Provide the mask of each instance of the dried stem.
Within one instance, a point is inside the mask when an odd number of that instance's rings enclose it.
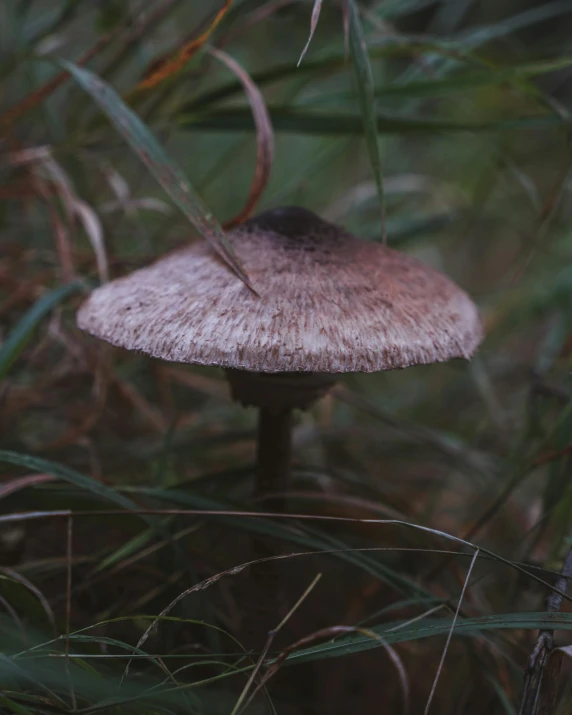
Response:
[[[73,712],[77,711],[77,703],[70,670],[70,660],[69,655],[70,645],[71,611],[72,570],[73,544],[73,518],[70,514],[67,521],[66,556],[66,624],[65,655],[66,671],[70,689],[70,694]]]
[[[540,631],[534,648],[529,659],[524,678],[523,694],[519,711],[519,715],[552,715],[555,711],[558,679],[562,656],[560,652],[554,650],[554,630],[545,629]],[[572,549],[570,549],[563,566],[560,577],[555,584],[557,591],[552,591],[547,599],[547,613],[559,613],[564,598],[559,592],[565,593],[568,585],[568,581],[572,576]]]

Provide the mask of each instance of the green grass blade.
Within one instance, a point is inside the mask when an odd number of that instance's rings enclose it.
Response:
[[[35,330],[44,318],[57,306],[75,293],[86,288],[79,282],[74,282],[59,287],[48,293],[37,301],[25,314],[9,335],[0,348],[0,379],[5,377],[32,337]]]
[[[381,211],[381,233],[384,244],[386,239],[385,201],[384,197],[380,151],[379,148],[377,118],[374,83],[372,71],[369,59],[366,40],[355,0],[348,0],[349,16],[349,42],[351,51],[365,138],[375,182]]]
[[[63,465],[41,458],[6,450],[0,450],[0,463],[10,464],[28,469],[35,472],[46,473],[65,481],[87,491],[104,500],[115,504],[129,511],[135,511],[140,508],[135,502],[102,483]],[[149,523],[155,523],[152,518],[142,515],[142,519]]]
[[[377,87],[375,91],[376,97],[432,98],[467,92],[489,87],[496,87],[507,84],[525,89],[532,86],[526,83],[528,79],[565,69],[572,65],[572,58],[566,57],[560,59],[493,69],[462,72],[440,78],[435,78],[393,83]],[[326,103],[340,105],[350,103],[354,96],[351,92],[331,92],[308,97],[300,102],[299,106],[320,105]]]
[[[473,46],[480,45],[502,37],[560,16],[572,13],[572,4],[567,0],[555,0],[551,2],[541,3],[537,6],[529,8],[493,24],[481,26],[461,33],[457,36],[459,41]]]
[[[388,0],[372,10],[379,18],[387,19],[391,19],[416,12],[430,7],[434,5],[439,4],[440,0]]]
[[[93,73],[61,59],[62,65],[101,108],[118,131],[154,176],[173,201],[201,234],[221,256],[243,282],[252,289],[248,278],[232,246],[226,237],[219,223],[200,198],[180,167],[168,157],[151,132],[142,121],[123,101],[116,91]]]
[[[6,696],[0,694],[0,704],[8,708],[10,708],[9,712],[12,712],[16,715],[33,715],[32,711],[17,703]]]
[[[554,629],[572,631],[572,613],[563,613],[531,612],[533,613],[515,613],[457,619],[454,634],[482,638],[484,633],[491,630],[518,629]],[[369,629],[389,644],[403,643],[435,636],[446,636],[451,628],[452,618],[432,619],[428,618],[407,625],[409,621],[399,621],[387,623]],[[381,646],[380,642],[368,637],[354,634],[299,651],[288,658],[289,664],[353,654]]]
[[[139,533],[115,550],[108,556],[100,561],[94,569],[93,573],[97,573],[109,568],[123,559],[128,558],[141,549],[153,538],[154,534],[153,530],[146,530]]]
[[[412,133],[480,132],[493,132],[509,130],[549,129],[564,125],[562,120],[553,113],[534,116],[483,122],[460,122],[385,115],[377,115],[376,120],[378,132],[391,134]],[[358,115],[348,113],[313,112],[284,109],[277,107],[269,107],[274,131],[325,136],[332,135],[360,135],[363,131],[363,121]],[[254,125],[250,111],[246,108],[229,108],[196,115],[183,115],[179,121],[181,127],[211,131],[230,131],[241,132],[254,130]]]

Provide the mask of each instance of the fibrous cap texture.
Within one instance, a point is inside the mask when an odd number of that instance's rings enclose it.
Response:
[[[236,277],[205,242],[198,242],[164,257],[152,265],[96,289],[77,314],[79,327],[111,344],[170,361],[227,367],[260,372],[369,372],[470,357],[483,337],[478,311],[466,293],[445,276],[407,254],[360,239],[304,209],[292,207],[265,212],[227,235],[260,296],[256,296]]]

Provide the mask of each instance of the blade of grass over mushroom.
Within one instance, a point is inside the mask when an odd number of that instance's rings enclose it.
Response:
[[[373,76],[368,54],[367,44],[361,21],[355,0],[348,0],[349,18],[349,41],[363,123],[363,127],[369,156],[377,190],[381,214],[381,236],[384,244],[386,242],[386,229],[385,206],[380,152],[377,133],[378,129]]]
[[[37,301],[25,314],[0,347],[0,379],[4,378],[11,368],[32,337],[35,330],[44,318],[56,307],[75,293],[85,290],[85,286],[79,282],[74,282],[59,287],[48,293]]]
[[[322,0],[314,0],[314,4],[311,17],[310,31],[308,39],[306,44],[303,49],[297,64],[298,67],[301,63],[308,50],[317,27],[320,15],[322,4]]]
[[[248,219],[254,210],[269,181],[274,157],[274,134],[270,118],[264,98],[256,85],[242,67],[231,57],[226,53],[215,48],[209,48],[207,52],[225,64],[229,70],[237,76],[243,85],[251,107],[257,135],[257,152],[255,172],[246,203],[239,214],[224,224],[224,229],[230,229]]]
[[[62,64],[70,73],[78,83],[94,100],[106,114],[117,130],[155,177],[166,192],[196,228],[219,254],[242,281],[255,292],[231,244],[225,236],[221,226],[199,197],[181,169],[169,158],[155,138],[139,117],[129,109],[117,93],[112,88],[91,72],[80,68],[72,63],[62,60]]]

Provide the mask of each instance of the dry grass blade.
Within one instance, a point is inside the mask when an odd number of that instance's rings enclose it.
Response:
[[[215,509],[152,509],[138,508],[133,501],[99,483],[92,480],[84,481],[85,477],[78,473],[45,460],[40,460],[6,450],[0,450],[0,461],[30,467],[43,464],[46,469],[48,464],[52,466],[54,475],[62,477],[73,483],[80,481],[85,486],[89,485],[93,491],[107,497],[111,501],[122,504],[131,513],[146,517],[153,515],[232,516],[340,523],[391,525],[400,526],[436,536],[481,552],[490,558],[511,568],[572,603],[572,596],[538,576],[518,562],[505,558],[494,552],[441,530],[397,519],[382,519],[342,517],[310,514],[271,512],[262,512]],[[62,517],[66,517],[71,513],[75,517],[83,516],[88,517],[123,514],[124,510],[108,509],[106,510],[77,511],[63,510],[24,512],[0,515],[0,523]],[[286,556],[276,556],[250,561],[222,572],[202,582],[179,596],[177,602],[188,594],[208,587],[226,575],[232,575],[253,564],[293,557],[301,554],[290,554]],[[329,549],[319,551],[323,553],[340,553],[352,551],[381,551],[378,547],[362,549]],[[439,550],[439,552],[461,557],[462,553]]]
[[[140,638],[133,653],[140,649],[154,630],[161,619],[168,615],[171,610],[180,602],[188,596],[192,594],[206,589],[218,582],[219,580],[228,575],[235,575],[241,572],[249,566],[259,562],[262,560],[254,560],[256,561],[247,562],[218,573],[198,583],[181,593],[163,609],[153,621]],[[132,656],[126,666],[122,677],[122,681],[127,677],[132,661]]]
[[[71,608],[72,572],[73,542],[73,518],[71,515],[67,521],[66,556],[66,625],[65,648],[65,656],[66,672],[69,684],[72,707],[74,713],[77,709],[77,703],[69,666],[70,660],[70,640]]]
[[[297,64],[299,66],[307,52],[316,30],[319,19],[320,14],[322,5],[322,0],[314,0],[314,4],[312,12],[311,20],[310,33],[306,44],[303,49]]]
[[[396,670],[402,692],[403,704],[402,710],[403,715],[407,715],[410,711],[411,691],[407,674],[404,664],[396,649],[386,642],[381,636],[377,636],[389,659],[390,659]]]
[[[249,561],[222,571],[198,583],[181,593],[162,610],[145,631],[137,643],[134,653],[142,647],[156,627],[160,620],[169,614],[172,609],[185,598],[190,595],[206,589],[212,586],[226,576],[231,576],[236,575],[244,571],[247,567],[267,562],[280,560],[291,557],[293,554],[274,556]],[[122,680],[124,680],[128,675],[132,659],[130,658],[123,673]],[[350,631],[369,632],[364,629],[356,629],[352,627],[343,631],[345,633]],[[277,628],[281,628],[286,621],[284,620]],[[308,639],[303,639],[305,645]],[[292,614],[289,613],[286,620]],[[288,657],[286,652],[284,658]]]
[[[428,715],[434,696],[439,679],[454,630],[464,597],[470,578],[472,571],[479,554],[479,550],[476,550],[471,561],[459,600],[457,606],[451,626],[436,674],[428,700],[424,711],[424,715]]]
[[[56,247],[61,269],[62,276],[65,282],[71,282],[75,275],[72,246],[67,228],[61,219],[55,206],[46,182],[36,175],[33,180],[38,192],[44,199],[48,208],[53,229],[56,240]]]
[[[317,501],[327,503],[338,504],[349,509],[356,508],[365,512],[376,513],[392,518],[400,519],[404,518],[404,514],[391,507],[379,502],[359,497],[355,497],[344,493],[326,492],[296,491],[288,490],[290,491],[276,492],[276,497],[286,499],[284,500],[297,499],[304,501]],[[260,499],[255,499],[256,503]]]
[[[7,567],[1,567],[0,572],[9,578],[19,583],[31,592],[38,600],[47,617],[55,637],[57,636],[57,628],[54,614],[46,597],[35,585],[26,578],[11,568]]]
[[[29,642],[25,627],[21,619],[15,609],[6,598],[0,595],[0,604],[5,610],[13,621],[16,627],[21,634],[23,643],[28,646]]]
[[[349,53],[349,35],[350,21],[349,0],[342,0],[342,6],[341,4],[342,14],[342,19],[344,39],[344,54],[347,60]]]
[[[266,673],[263,681],[259,687],[263,687],[279,670],[291,654],[318,641],[329,639],[333,639],[340,636],[356,633],[380,642],[382,639],[374,632],[368,629],[355,626],[338,625],[321,629],[302,638],[282,650],[269,667]]]
[[[97,268],[100,282],[107,282],[109,279],[109,268],[107,254],[104,240],[102,224],[96,212],[85,202],[81,200],[76,200],[74,206],[75,213],[81,223],[93,249],[96,259]]]
[[[255,292],[232,246],[224,234],[220,225],[211,212],[204,204],[178,165],[169,159],[162,148],[140,118],[126,106],[115,90],[93,73],[62,60],[62,63],[74,78],[102,109],[115,127],[181,210],[235,273],[249,288]]]
[[[11,480],[1,486],[0,487],[0,500],[29,487],[48,482],[56,481],[56,478],[47,474],[33,474]]]
[[[134,92],[150,89],[156,86],[167,78],[180,71],[184,66],[207,41],[228,11],[233,1],[234,0],[225,0],[224,4],[220,10],[218,10],[214,18],[205,31],[198,37],[185,44],[176,54],[173,58],[160,63],[152,72],[149,76],[144,79],[135,87]]]
[[[301,605],[315,587],[322,576],[320,572],[313,580],[276,628],[269,633],[266,643],[251,674],[232,711],[231,715],[237,715],[239,712],[243,703],[259,672],[269,651],[275,637]],[[242,708],[243,712],[247,708],[256,694],[258,688],[252,695]]]
[[[61,199],[66,211],[69,225],[72,226],[74,218],[78,219],[84,229],[95,255],[99,278],[102,283],[109,280],[108,261],[101,222],[97,214],[89,204],[78,197],[72,182],[65,170],[54,158],[51,146],[40,146],[12,154],[11,158],[14,163],[31,163],[33,167],[33,172],[40,190],[45,197],[49,197],[50,193],[43,175],[42,170],[46,173]],[[56,228],[57,245],[64,277],[73,275],[72,249],[65,229],[54,208],[52,215]]]
[[[251,215],[268,183],[274,158],[274,134],[270,117],[263,95],[245,70],[231,57],[223,51],[215,48],[209,48],[209,53],[227,66],[243,85],[251,107],[256,128],[257,140],[257,158],[255,172],[248,197],[245,205],[239,214],[225,224],[224,228],[229,229],[243,222]]]
[[[558,684],[562,654],[554,649],[554,631],[546,629],[540,631],[525,673],[523,692],[519,715],[550,715],[555,712]],[[564,563],[560,577],[557,581],[556,586],[561,592],[566,592],[569,580],[572,576],[572,549],[570,549]],[[547,613],[558,613],[561,609],[563,597],[559,593],[552,592],[547,598]]]

